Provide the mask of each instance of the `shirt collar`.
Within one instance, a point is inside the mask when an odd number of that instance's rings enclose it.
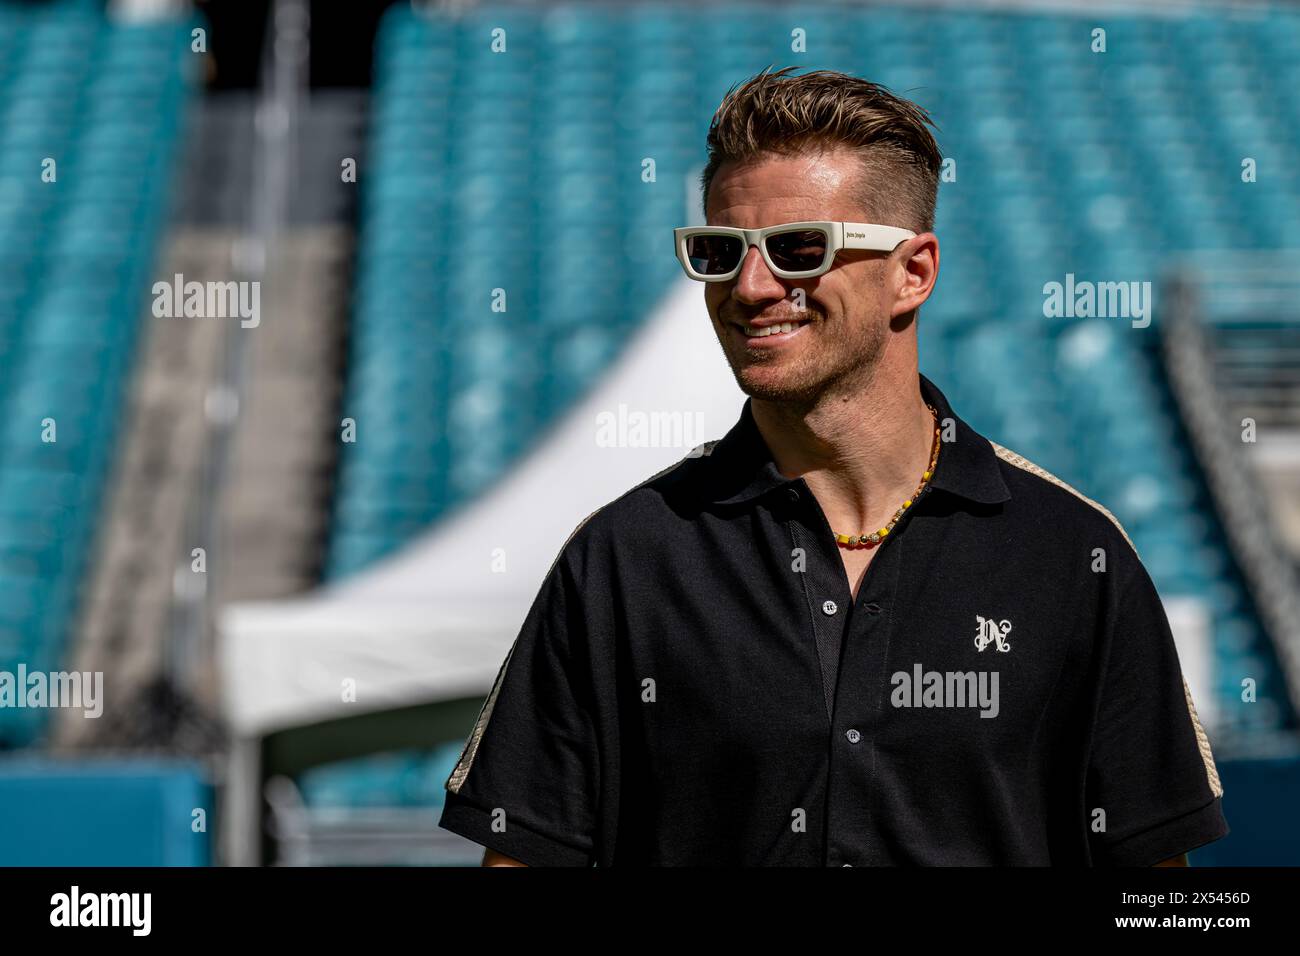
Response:
[[[953,412],[944,394],[925,375],[919,375],[921,395],[938,413],[940,424],[951,417],[954,424],[954,439],[941,445],[935,472],[930,481],[931,488],[979,503],[992,504],[1008,500],[1011,496],[1002,476],[996,453],[989,441],[975,431]],[[712,450],[709,457],[717,466],[719,479],[711,499],[717,504],[736,504],[752,500],[775,489],[801,482],[801,478],[789,478],[780,473],[753,417],[751,399],[747,398],[738,421]]]

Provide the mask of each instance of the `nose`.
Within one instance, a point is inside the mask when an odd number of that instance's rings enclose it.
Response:
[[[770,301],[784,298],[786,294],[786,287],[770,270],[757,245],[751,245],[747,251],[732,292],[734,298],[748,305],[755,305]]]

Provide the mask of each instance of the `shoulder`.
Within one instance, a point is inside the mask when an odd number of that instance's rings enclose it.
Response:
[[[998,460],[1016,512],[1047,540],[1068,545],[1092,543],[1101,547],[1122,563],[1137,559],[1136,547],[1122,523],[1110,509],[1038,464],[1015,451],[989,439]]]
[[[681,459],[651,475],[579,521],[562,548],[559,557],[572,559],[609,558],[614,545],[621,541],[646,540],[662,534],[665,528],[679,521],[689,521],[689,514],[698,510],[703,500],[702,493],[711,480],[710,456],[719,440],[713,440],[694,447]]]

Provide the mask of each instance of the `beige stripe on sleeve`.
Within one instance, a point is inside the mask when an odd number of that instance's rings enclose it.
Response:
[[[1000,459],[1052,483],[1071,493],[1105,515],[1114,525],[1137,554],[1136,548],[1118,520],[1111,512],[1099,503],[1089,498],[1041,467],[1018,454],[995,442],[989,441]],[[1204,766],[1210,790],[1215,797],[1222,797],[1223,791],[1208,738],[1200,722],[1185,677],[1183,683],[1187,708],[1193,727],[1197,744]]]
[[[458,794],[468,773],[478,749],[483,734],[490,718],[514,648],[514,644],[501,668],[490,692],[481,709],[472,732],[453,771],[444,788]],[[713,440],[698,446],[687,456],[660,471],[631,489],[628,493],[639,489],[674,470],[693,458],[710,455],[719,441]],[[578,524],[565,541],[545,577],[549,578],[560,558],[578,532],[603,508],[591,513]]]
[[[518,640],[516,636],[516,640],[498,672],[492,688],[481,709],[471,734],[454,769],[444,788],[458,794],[469,771],[490,718],[514,650]],[[593,512],[581,521],[570,534],[549,568],[544,580],[549,578],[568,545],[585,524],[598,512]]]

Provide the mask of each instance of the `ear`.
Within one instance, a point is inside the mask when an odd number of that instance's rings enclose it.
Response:
[[[939,243],[936,235],[930,232],[920,234],[900,244],[890,256],[895,278],[895,299],[891,312],[891,318],[909,313],[920,307],[929,297],[937,280],[939,265]]]

